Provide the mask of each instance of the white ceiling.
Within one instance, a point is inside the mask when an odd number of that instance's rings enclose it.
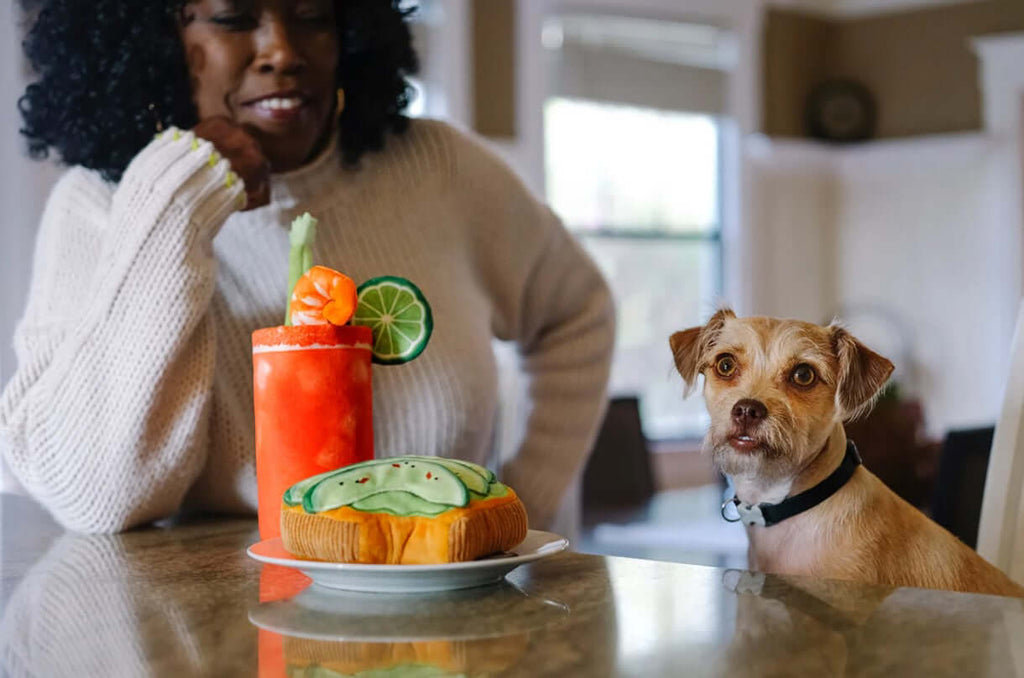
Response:
[[[979,0],[769,0],[771,5],[789,7],[835,17],[858,17],[928,8],[938,6],[981,1]]]

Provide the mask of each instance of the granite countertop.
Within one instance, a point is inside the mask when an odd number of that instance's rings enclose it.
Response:
[[[564,553],[516,570],[500,585],[449,593],[407,596],[334,592],[313,587],[302,574],[249,560],[244,548],[258,539],[254,520],[219,520],[111,536],[85,536],[61,532],[31,501],[5,495],[0,506],[2,541],[0,664],[9,676],[282,676],[309,678],[408,676],[670,676],[853,675],[1001,676],[1024,675],[1024,600],[910,589],[890,589],[641,560]]]

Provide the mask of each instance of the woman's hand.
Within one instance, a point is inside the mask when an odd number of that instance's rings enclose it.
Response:
[[[268,204],[270,196],[270,166],[257,140],[241,126],[223,115],[204,119],[192,130],[196,136],[211,142],[219,153],[228,160],[233,170],[244,183],[247,200],[245,210],[251,210]]]

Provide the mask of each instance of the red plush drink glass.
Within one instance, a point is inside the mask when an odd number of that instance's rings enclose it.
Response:
[[[254,408],[259,531],[262,540],[280,536],[280,509],[284,492],[293,484],[310,476],[373,458],[372,379],[372,330],[362,326],[307,325],[265,328],[253,333]]]

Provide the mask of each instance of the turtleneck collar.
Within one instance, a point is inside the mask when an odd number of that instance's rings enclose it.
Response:
[[[308,203],[321,195],[331,182],[336,180],[341,169],[338,129],[335,127],[326,145],[310,162],[292,171],[271,175],[271,191],[270,198],[272,203],[283,209],[290,209],[302,204]]]

